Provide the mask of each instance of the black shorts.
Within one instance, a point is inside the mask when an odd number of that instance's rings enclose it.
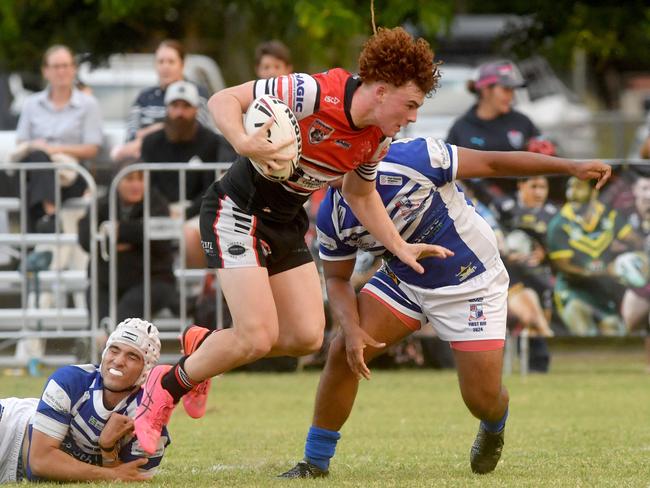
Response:
[[[304,239],[309,226],[308,216],[302,207],[293,220],[283,223],[266,220],[262,217],[245,212],[239,208],[229,196],[225,194],[217,181],[209,189],[203,199],[200,215],[200,226],[202,245],[207,257],[208,267],[228,269],[243,267],[266,267],[270,276],[314,261]]]

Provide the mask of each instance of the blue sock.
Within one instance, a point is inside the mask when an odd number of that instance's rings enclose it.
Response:
[[[505,426],[509,411],[509,408],[507,407],[505,412],[501,419],[495,422],[490,422],[485,420],[481,420],[481,424],[486,431],[493,433],[497,433],[502,431]]]
[[[338,432],[311,426],[306,439],[305,450],[305,460],[323,470],[327,470],[329,467],[330,460],[334,455],[337,443],[341,436]]]

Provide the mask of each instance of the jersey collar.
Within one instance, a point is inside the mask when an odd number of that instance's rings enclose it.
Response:
[[[354,123],[351,114],[351,107],[353,95],[362,83],[361,79],[356,75],[351,75],[347,80],[345,85],[344,94],[344,111],[348,122],[350,127],[354,130],[358,131],[363,129],[357,127]]]

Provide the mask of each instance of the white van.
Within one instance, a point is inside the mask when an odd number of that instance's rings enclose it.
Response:
[[[140,92],[144,89],[158,84],[154,54],[115,54],[110,56],[106,62],[94,68],[89,61],[81,63],[78,72],[79,79],[91,88],[101,107],[105,139],[104,146],[98,158],[99,162],[107,161],[109,152],[112,147],[125,141],[127,117],[131,106]],[[225,85],[221,71],[217,64],[208,56],[189,54],[185,61],[185,74],[186,78],[206,88],[210,94],[223,89]],[[13,117],[17,116],[26,97],[32,93],[24,87],[18,74],[8,75],[8,90],[12,99],[10,110]],[[15,130],[0,130],[0,161],[4,161],[15,146]]]
[[[105,137],[105,148],[108,152],[115,145],[123,143],[125,139],[127,117],[131,106],[140,92],[144,89],[158,84],[158,78],[155,69],[155,59],[154,54],[116,54],[110,56],[106,62],[97,67],[93,67],[88,61],[79,65],[78,77],[84,84],[88,85],[99,102],[101,107]],[[217,64],[208,56],[191,54],[186,56],[185,63],[185,78],[205,87],[210,95],[224,88],[225,85],[221,71]]]

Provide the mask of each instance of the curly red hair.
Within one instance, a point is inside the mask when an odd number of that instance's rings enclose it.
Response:
[[[440,62],[434,62],[434,54],[428,42],[421,38],[415,39],[401,27],[391,29],[381,28],[365,43],[359,58],[359,75],[364,82],[382,81],[400,87],[411,81],[425,94],[432,92],[437,86],[440,76],[438,68]]]

